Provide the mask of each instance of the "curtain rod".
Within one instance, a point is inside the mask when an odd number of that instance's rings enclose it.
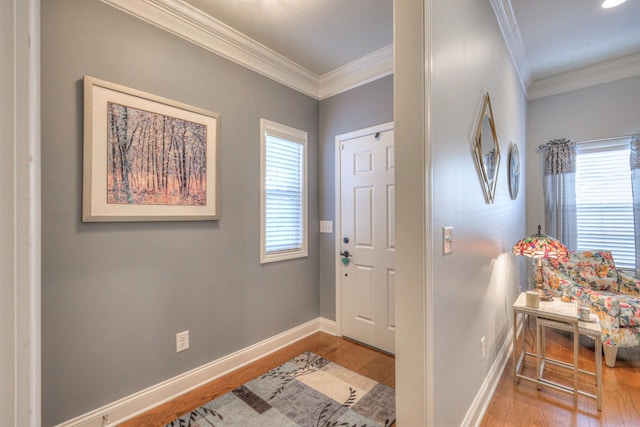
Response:
[[[621,139],[627,139],[632,137],[634,135],[624,135],[622,136],[612,137],[597,139],[578,141],[574,142],[574,144],[578,145],[597,142],[602,142]]]

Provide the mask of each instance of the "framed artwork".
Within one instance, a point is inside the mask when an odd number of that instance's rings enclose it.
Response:
[[[519,150],[517,144],[513,143],[510,145],[509,154],[508,170],[509,178],[509,184],[510,196],[512,200],[516,200],[519,190],[520,166]]]
[[[219,220],[219,162],[220,126],[218,114],[88,76],[84,76],[84,133],[82,222],[161,221]]]

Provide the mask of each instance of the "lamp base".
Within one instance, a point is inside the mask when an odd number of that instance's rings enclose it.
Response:
[[[540,301],[553,301],[553,296],[546,290],[541,286],[536,285],[536,289],[534,289],[538,292]]]
[[[544,287],[543,281],[542,266],[542,258],[538,257],[536,260],[536,274],[535,287],[537,292],[538,292],[540,297],[540,301],[553,301],[553,297]]]

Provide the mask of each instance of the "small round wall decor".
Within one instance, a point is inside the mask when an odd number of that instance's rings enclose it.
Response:
[[[511,143],[509,150],[509,161],[508,166],[509,182],[510,196],[512,200],[516,200],[518,193],[519,189],[520,167],[519,150],[517,144]]]

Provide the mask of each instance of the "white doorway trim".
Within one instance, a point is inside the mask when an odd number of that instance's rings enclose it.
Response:
[[[336,136],[334,150],[335,156],[334,165],[335,175],[335,207],[334,218],[335,223],[334,232],[334,240],[335,246],[334,251],[336,298],[336,331],[337,335],[342,336],[342,303],[341,298],[342,292],[341,267],[341,263],[339,255],[341,246],[341,237],[340,233],[341,229],[341,156],[340,152],[342,143],[352,139],[374,134],[380,132],[380,133],[394,129],[394,122],[388,122],[386,123],[353,131]]]
[[[40,136],[40,0],[2,0],[0,7],[5,18],[1,29],[3,58],[7,60],[0,74],[0,84],[6,95],[0,101],[0,111],[3,116],[1,133],[2,151],[4,157],[0,174],[3,184],[0,194],[3,213],[0,218],[3,237],[0,249],[0,263],[2,274],[0,281],[2,323],[0,338],[3,344],[0,369],[3,379],[0,389],[0,411],[3,415],[4,424],[37,427],[41,422],[41,339],[40,280],[41,223]]]
[[[394,118],[396,209],[396,419],[397,425],[426,426],[435,425],[435,400],[434,379],[435,337],[433,311],[434,299],[432,194],[433,190],[431,149],[432,141],[432,96],[431,87],[433,59],[431,38],[434,0],[425,0],[418,2],[394,2]]]

